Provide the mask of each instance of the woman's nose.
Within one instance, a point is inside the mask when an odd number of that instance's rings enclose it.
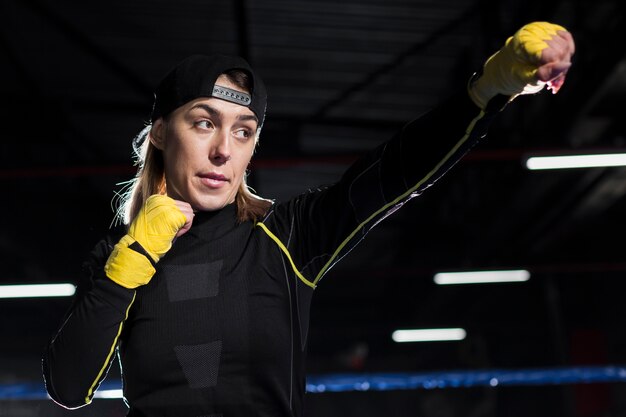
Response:
[[[226,162],[231,159],[231,152],[228,134],[220,132],[219,135],[215,135],[215,142],[214,142],[210,152],[210,158],[214,163],[218,163],[222,164]]]

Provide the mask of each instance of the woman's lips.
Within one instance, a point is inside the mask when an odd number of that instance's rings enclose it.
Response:
[[[207,187],[215,189],[220,188],[229,182],[227,178],[221,174],[211,173],[203,174],[199,175],[201,181],[203,185],[207,186]]]

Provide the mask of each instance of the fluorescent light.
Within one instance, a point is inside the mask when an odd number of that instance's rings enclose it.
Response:
[[[489,283],[514,282],[522,282],[527,281],[530,277],[530,273],[526,270],[503,270],[499,271],[483,271],[461,272],[446,272],[434,274],[434,282],[439,285],[462,284]]]
[[[626,165],[626,153],[614,153],[610,154],[597,154],[579,155],[559,156],[529,157],[526,162],[526,167],[530,170],[560,169],[571,168],[584,168],[601,167],[622,166]]]
[[[75,286],[68,283],[61,283],[59,284],[46,284],[24,285],[4,285],[0,286],[0,298],[19,298],[42,297],[57,297],[72,296],[75,292]]]
[[[112,389],[110,390],[99,390],[94,394],[94,398],[107,399],[116,399],[123,398],[123,390],[121,389]]]
[[[461,328],[443,328],[441,329],[415,329],[397,330],[392,333],[392,339],[396,342],[400,343],[407,342],[417,342],[440,341],[454,341],[463,340],[466,336],[466,331]]]

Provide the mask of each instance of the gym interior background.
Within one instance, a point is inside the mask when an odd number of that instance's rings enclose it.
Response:
[[[560,94],[517,98],[491,128],[490,135],[437,184],[373,230],[364,242],[326,276],[316,292],[312,315],[308,367],[311,378],[342,374],[354,376],[456,372],[456,382],[389,390],[357,389],[335,392],[331,389],[308,395],[307,416],[604,416],[626,416],[626,257],[624,250],[626,202],[626,169],[619,167],[530,171],[524,163],[531,156],[591,153],[620,153],[626,146],[626,26],[624,1],[546,0],[278,0],[82,1],[8,0],[0,1],[0,111],[1,263],[0,285],[76,282],[83,259],[112,223],[115,191],[134,174],[130,140],[141,130],[150,113],[153,87],[174,62],[192,53],[223,53],[244,55],[265,80],[269,93],[268,115],[249,181],[260,195],[280,200],[335,180],[357,156],[387,139],[404,124],[464,87],[470,75],[523,23],[543,19],[565,25],[578,42],[574,65]],[[91,406],[71,413],[41,397],[40,355],[70,303],[70,297],[0,299],[0,393],[0,416],[123,416],[126,408],[120,399],[96,399]],[[436,272],[524,268],[530,273],[529,281],[506,284],[439,286],[432,279]],[[394,343],[392,331],[409,328],[464,328],[467,337],[456,342]],[[500,370],[518,372],[529,377],[517,384],[468,384],[465,378]],[[565,380],[554,377],[556,371],[581,369],[613,370],[616,378]],[[425,147],[437,139],[437,132],[420,139]],[[533,381],[533,370],[540,369],[549,376]],[[120,381],[115,365],[107,380]]]

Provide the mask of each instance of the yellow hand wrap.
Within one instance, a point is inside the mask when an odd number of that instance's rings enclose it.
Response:
[[[489,100],[499,94],[509,96],[511,101],[517,96],[523,94],[533,94],[542,90],[547,83],[539,80],[536,75],[540,64],[542,53],[549,46],[547,41],[556,36],[558,31],[567,31],[564,27],[546,22],[534,22],[524,26],[508,39],[503,47],[488,59],[484,65],[482,74],[478,80],[470,84],[468,91],[471,98],[480,108],[485,109]]]
[[[118,284],[127,288],[135,288],[148,283],[156,271],[153,265],[171,248],[173,239],[178,231],[186,222],[186,217],[176,205],[173,199],[163,195],[154,195],[149,197],[141,210],[131,224],[128,232],[115,246],[105,265],[105,273],[110,279]],[[136,242],[141,246],[146,255],[129,247]]]

